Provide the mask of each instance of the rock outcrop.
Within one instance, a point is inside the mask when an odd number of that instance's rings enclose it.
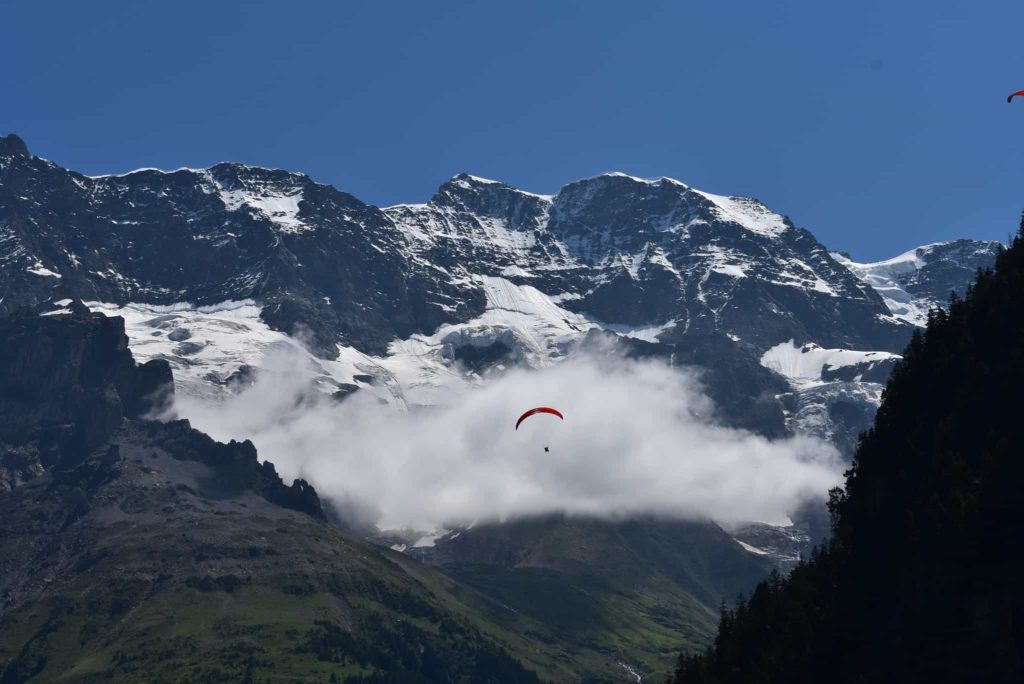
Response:
[[[129,350],[123,319],[90,312],[78,302],[72,302],[56,315],[38,315],[28,310],[0,319],[0,489],[11,489],[48,471],[67,474],[92,456],[100,455],[94,466],[117,460],[122,440],[144,440],[158,445],[176,459],[199,461],[212,467],[224,486],[252,490],[273,503],[323,518],[323,512],[316,491],[302,479],[286,487],[270,462],[260,463],[254,446],[249,441],[223,444],[192,428],[186,420],[163,422],[150,419],[165,411],[173,394],[173,379],[168,362],[156,359],[137,366]]]

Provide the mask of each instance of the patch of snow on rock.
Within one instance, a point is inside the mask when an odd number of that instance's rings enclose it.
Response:
[[[220,195],[225,207],[231,210],[236,210],[244,206],[248,206],[258,210],[281,228],[285,232],[297,233],[312,229],[298,218],[299,204],[303,198],[302,190],[298,190],[290,194],[276,193],[258,194],[245,190],[221,190]]]
[[[29,272],[39,276],[47,277],[62,278],[61,274],[52,271],[46,268],[42,264],[38,264],[33,267],[25,269]]]
[[[899,282],[899,278],[922,268],[925,264],[921,252],[928,247],[921,247],[883,261],[867,263],[858,263],[839,253],[831,253],[833,258],[847,268],[879,294],[895,318],[920,326],[925,324],[931,303],[915,297],[902,288]]]
[[[798,346],[791,340],[768,349],[760,358],[761,365],[784,376],[795,386],[804,386],[822,382],[822,371],[827,368],[836,368],[869,362],[899,359],[899,355],[883,351],[860,351],[840,349],[824,349],[813,343]]]
[[[752,232],[769,237],[775,237],[788,230],[788,226],[782,216],[771,211],[758,201],[751,198],[721,196],[697,190],[692,190],[713,203],[720,218],[724,220],[736,223]]]

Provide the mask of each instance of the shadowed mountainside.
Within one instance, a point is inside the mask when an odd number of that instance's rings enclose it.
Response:
[[[948,311],[931,312],[925,332],[915,334],[887,386],[873,427],[862,438],[844,490],[834,490],[831,505],[835,533],[830,543],[784,580],[777,576],[759,586],[750,599],[723,613],[714,647],[704,655],[682,658],[675,683],[804,682],[860,683],[902,681],[1015,682],[1024,680],[1024,594],[1020,581],[1024,567],[1024,398],[1024,220],[1012,246],[998,257],[994,271],[981,272],[963,299],[953,297]]]

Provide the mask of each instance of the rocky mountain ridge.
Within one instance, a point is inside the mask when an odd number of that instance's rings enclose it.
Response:
[[[132,344],[140,358],[165,358],[175,368],[180,390],[214,392],[243,367],[257,367],[271,346],[298,337],[322,366],[325,392],[371,391],[400,406],[437,404],[495,365],[524,364],[534,367],[556,362],[594,330],[611,335],[633,353],[651,354],[705,368],[708,390],[729,423],[773,436],[804,429],[805,408],[775,397],[800,389],[760,363],[765,352],[785,342],[836,349],[899,352],[924,309],[994,257],[998,244],[968,241],[951,247],[934,246],[898,266],[859,264],[827,250],[808,233],[753,199],[727,197],[699,191],[677,181],[606,174],[568,184],[555,195],[539,195],[463,173],[443,184],[429,203],[378,208],[300,174],[230,163],[168,172],[146,169],[115,176],[86,177],[29,154],[22,140],[8,135],[0,146],[0,316],[26,305],[45,308],[75,297],[128,320]],[[834,388],[858,415],[871,413],[879,388],[844,385]],[[812,430],[846,444],[861,426],[829,418]],[[132,321],[142,316],[146,322],[165,315],[179,318],[161,345],[159,328],[134,328]],[[893,284],[894,269],[908,282],[906,291]]]

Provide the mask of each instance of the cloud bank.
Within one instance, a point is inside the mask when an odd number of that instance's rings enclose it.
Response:
[[[255,385],[220,403],[179,396],[176,411],[216,439],[252,439],[264,459],[271,460],[285,479],[303,477],[312,483],[324,499],[386,529],[425,529],[554,512],[612,517],[639,514],[732,521],[747,520],[780,521],[806,501],[823,497],[829,488],[841,482],[843,465],[837,452],[824,442],[804,437],[771,441],[750,433],[720,426],[695,374],[657,362],[579,355],[544,370],[512,370],[460,395],[450,406],[402,410],[383,404],[369,392],[358,392],[340,404],[309,389],[315,371],[301,350],[277,350],[267,358]],[[566,415],[563,422],[550,415],[534,415],[514,431],[515,420],[525,409],[540,405],[557,406]]]

